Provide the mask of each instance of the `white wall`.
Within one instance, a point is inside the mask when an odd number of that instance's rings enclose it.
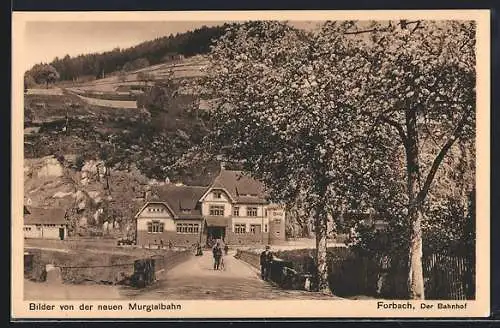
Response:
[[[64,228],[64,237],[67,238],[67,229],[65,225],[57,225],[53,226],[45,225],[25,225],[23,230],[25,238],[33,238],[56,239],[60,239],[59,228]]]
[[[172,215],[166,206],[163,204],[151,203],[153,204],[149,204],[139,213],[138,217],[145,218],[161,218],[172,217]]]
[[[199,226],[199,231],[198,233],[202,233],[203,231],[204,226],[203,222],[205,222],[202,220],[176,220],[174,225],[179,224],[177,223],[184,224],[198,224]],[[180,233],[183,234],[190,234],[188,233]],[[175,232],[176,231],[176,227],[174,227]],[[192,233],[195,234],[197,234],[196,233]]]
[[[232,232],[235,232],[234,226],[237,224],[245,224],[246,226],[246,231],[249,232],[250,230],[250,225],[261,225],[261,231],[264,232],[265,230],[264,226],[265,224],[269,224],[269,222],[267,218],[249,218],[233,217],[231,226]]]
[[[221,190],[216,189],[214,190],[210,190],[208,194],[206,196],[202,203],[202,215],[207,216],[211,215],[210,214],[210,205],[223,205],[224,207],[224,217],[228,217],[232,215],[232,210],[231,201],[228,195],[223,191],[221,191],[221,198],[215,198],[214,196],[214,192],[217,192]]]
[[[239,207],[239,217],[247,217],[247,210],[248,207],[256,207],[257,209],[257,217],[263,217],[265,214],[265,210],[266,206],[265,205],[257,204],[254,205],[250,204],[236,204],[232,205],[235,207]],[[231,217],[232,215],[232,210],[231,212]],[[252,217],[248,217],[249,218],[254,218]]]
[[[147,231],[147,223],[153,221],[153,220],[162,222],[164,225],[164,231],[174,231],[176,230],[174,221],[170,212],[167,207],[163,204],[152,203],[147,205],[139,214],[137,218],[137,231]]]
[[[24,225],[24,229],[23,230],[25,239],[26,238],[41,238],[42,236],[42,230],[41,226],[29,225]]]
[[[176,227],[173,218],[169,217],[160,217],[156,216],[158,217],[138,217],[137,220],[137,230],[140,231],[147,231],[148,229],[147,223],[153,221],[153,220],[161,222],[164,224],[164,231],[176,231]]]

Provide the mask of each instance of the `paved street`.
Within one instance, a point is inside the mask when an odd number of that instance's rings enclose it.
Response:
[[[136,289],[131,287],[98,285],[80,285],[37,283],[25,280],[24,289],[24,298],[32,300],[73,300],[77,299],[98,300],[110,299],[175,300],[197,300],[201,299],[238,300],[279,299],[337,299],[337,297],[302,291],[282,290],[268,283],[261,280],[259,271],[243,261],[234,258],[234,253],[230,253],[224,257],[225,270],[214,272],[211,251],[205,251],[203,256],[198,257],[194,256],[165,273],[160,273],[155,284],[144,289]]]
[[[234,253],[230,253],[224,257],[225,271],[214,271],[211,252],[206,250],[203,256],[194,257],[170,270],[160,278],[156,285],[142,290],[134,290],[130,288],[122,288],[120,292],[125,299],[190,299],[195,300],[202,299],[241,300],[264,299],[331,299],[335,297],[302,291],[284,291],[261,280],[258,271],[246,263],[234,258]]]

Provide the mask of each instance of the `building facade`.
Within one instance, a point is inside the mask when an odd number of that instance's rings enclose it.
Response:
[[[37,208],[24,206],[24,226],[23,228],[24,238],[58,239],[63,240],[67,237],[67,232],[66,211],[62,209],[52,208]]]
[[[167,185],[158,188],[158,200],[152,200],[146,203],[136,216],[137,222],[137,245],[148,245],[169,244],[187,246],[197,243],[210,245],[215,239],[222,239],[226,244],[233,245],[264,244],[278,244],[285,240],[285,211],[280,205],[269,203],[266,199],[263,185],[258,181],[247,176],[243,172],[222,169],[220,173],[210,187],[200,187]],[[185,204],[182,209],[176,204]]]
[[[203,229],[203,218],[201,210],[201,205],[198,201],[207,189],[206,187],[187,186],[165,185],[157,188],[151,200],[147,202],[136,214],[136,244],[141,246],[154,247],[163,245],[168,246],[170,242],[173,245],[190,246],[196,243],[201,243],[201,233]]]

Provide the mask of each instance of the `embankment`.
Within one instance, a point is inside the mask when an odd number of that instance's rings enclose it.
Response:
[[[173,251],[167,250],[156,250],[148,254],[144,249],[137,252],[131,251],[129,255],[124,251],[118,253],[108,252],[98,252],[94,250],[84,250],[80,249],[74,250],[42,249],[30,248],[25,255],[25,278],[35,281],[45,281],[46,275],[45,268],[47,264],[52,264],[60,269],[61,273],[61,278],[64,283],[79,284],[87,282],[91,282],[99,284],[128,284],[130,279],[134,273],[134,262],[138,260],[149,259],[153,259],[155,264],[155,271],[158,273],[167,271],[186,260],[191,256],[191,252],[186,250]]]

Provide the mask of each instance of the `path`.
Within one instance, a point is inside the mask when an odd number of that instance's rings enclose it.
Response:
[[[209,299],[222,300],[297,299],[309,300],[316,299],[341,299],[337,297],[304,291],[283,290],[261,280],[259,271],[243,261],[234,258],[234,252],[224,257],[225,271],[214,271],[211,252],[206,250],[203,256],[198,257],[194,256],[165,273],[157,275],[158,280],[155,284],[144,289],[137,289],[129,287],[98,285],[80,285],[37,283],[24,279],[24,298],[31,300],[77,300],[81,299],[92,300],[140,300],[194,300]]]
[[[122,288],[120,292],[125,299],[149,299],[192,300],[207,299],[230,300],[275,299],[331,299],[336,297],[303,291],[282,290],[260,279],[258,270],[246,263],[234,258],[234,253],[230,253],[224,257],[225,270],[214,272],[211,251],[205,251],[203,256],[193,257],[187,261],[178,265],[163,275],[155,285],[142,290],[127,288]]]

